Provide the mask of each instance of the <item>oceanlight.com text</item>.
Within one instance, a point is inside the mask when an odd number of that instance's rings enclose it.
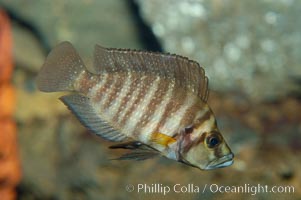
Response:
[[[154,183],[152,184],[139,184],[135,185],[129,184],[125,187],[126,191],[130,192],[134,192],[148,194],[160,194],[165,195],[169,193],[226,193],[244,193],[252,195],[255,195],[259,193],[290,193],[294,194],[295,190],[294,186],[288,186],[290,185],[282,186],[278,185],[273,186],[260,184],[254,185],[249,184],[237,185],[221,185],[213,183],[211,184],[206,184],[202,186],[194,184],[182,184],[166,185],[158,183]]]
[[[272,186],[259,184],[255,185],[246,184],[238,186],[230,186],[214,184],[210,184],[209,187],[210,192],[215,193],[247,193],[253,195],[255,195],[259,193],[294,193],[295,189],[293,186]]]

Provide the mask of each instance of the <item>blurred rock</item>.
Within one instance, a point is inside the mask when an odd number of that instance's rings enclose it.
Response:
[[[239,92],[256,101],[265,100],[272,100],[284,96],[299,87],[294,85],[293,78],[301,78],[301,70],[300,66],[301,60],[301,22],[300,18],[301,2],[292,0],[260,1],[242,1],[230,0],[226,1],[218,0],[198,0],[194,1],[186,0],[169,0],[165,1],[157,0],[146,1],[142,0],[135,0],[140,6],[143,17],[152,27],[153,31],[162,42],[163,47],[166,51],[183,55],[196,60],[205,68],[208,75],[211,88],[222,93],[233,91]]]
[[[30,28],[34,27],[34,31],[38,31],[37,35],[41,35],[40,39],[47,40],[41,42],[49,44],[51,48],[60,42],[67,40],[73,43],[80,52],[81,56],[91,64],[92,52],[95,44],[99,44],[110,47],[129,48],[141,49],[137,34],[137,29],[131,18],[132,17],[127,5],[127,1],[109,0],[100,1],[96,0],[87,0],[63,1],[59,0],[49,1],[44,0],[40,1],[30,0],[0,0],[0,6],[3,5],[13,13],[13,15],[22,20],[21,24],[30,24]],[[15,56],[19,66],[28,68],[32,71],[37,71],[44,60],[44,56],[35,38],[27,32],[29,30],[21,30],[19,25],[16,24],[14,28],[15,51]]]
[[[32,73],[36,73],[40,68],[44,62],[45,56],[43,49],[39,42],[29,30],[27,30],[16,24],[14,24],[13,29],[13,34],[14,46],[13,50],[14,58],[16,66],[24,68]]]
[[[238,155],[241,151],[241,150],[247,147],[251,147],[256,148],[258,143],[260,139],[258,135],[259,134],[256,134],[255,130],[247,126],[236,118],[231,117],[227,116],[223,115],[225,116],[219,116],[217,120],[218,125],[220,130],[222,130],[222,133],[234,154]]]

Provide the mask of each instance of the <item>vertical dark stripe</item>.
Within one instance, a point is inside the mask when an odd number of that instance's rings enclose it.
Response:
[[[109,110],[112,102],[117,98],[117,94],[119,93],[122,88],[124,80],[124,75],[119,75],[115,74],[114,76],[115,80],[110,87],[109,92],[108,90],[108,95],[109,97],[105,100],[107,101],[103,102],[102,101],[104,109]]]
[[[154,95],[149,103],[147,107],[147,110],[141,118],[136,127],[136,131],[138,131],[138,132],[145,127],[146,124],[152,120],[151,116],[152,117],[157,117],[153,115],[161,104],[161,103],[164,99],[166,93],[168,89],[169,85],[166,81],[162,80],[160,80],[158,84],[157,90],[155,91]],[[157,126],[158,128],[159,124],[159,122]],[[145,133],[140,133],[143,134]]]
[[[139,103],[139,102],[143,100],[143,98],[152,84],[151,84],[155,79],[157,77],[147,77],[145,78],[149,80],[148,81],[144,80],[145,81],[141,81],[139,77],[136,81],[135,79],[136,84],[138,84],[139,89],[137,97],[135,98],[133,102],[128,102],[128,105],[131,104],[127,111],[121,120],[120,124],[124,127],[128,119],[128,116],[137,110],[137,106]],[[130,94],[132,94],[136,91],[134,91]],[[137,89],[136,87],[135,90]]]
[[[172,98],[169,103],[168,103],[164,112],[163,117],[158,127],[157,126],[157,131],[165,125],[168,120],[173,117],[174,113],[176,113],[183,105],[186,99],[187,94],[188,93],[183,90],[179,88],[175,87],[177,86],[175,84],[173,93]]]
[[[94,97],[92,97],[92,98],[95,103],[99,103],[102,99],[104,95],[109,89],[108,89],[112,84],[114,82],[114,78],[113,76],[109,74],[105,82],[99,87],[97,84],[91,89],[94,90],[96,89],[96,91],[94,95]]]

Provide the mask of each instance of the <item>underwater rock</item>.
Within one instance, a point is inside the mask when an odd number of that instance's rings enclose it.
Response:
[[[37,71],[42,64],[44,57],[41,58],[41,53],[47,54],[50,49],[61,41],[71,41],[80,51],[84,58],[89,58],[92,53],[91,47],[98,43],[105,46],[141,49],[135,24],[133,20],[126,1],[116,1],[106,0],[102,1],[92,0],[85,1],[77,0],[70,2],[57,0],[51,1],[19,0],[0,0],[0,7],[3,6],[14,16],[15,25],[14,26],[14,36],[17,41],[14,52],[18,66],[24,67],[32,71]],[[40,45],[36,44],[39,39]],[[27,52],[23,53],[24,48]],[[44,48],[41,52],[41,47]]]
[[[301,2],[292,0],[260,1],[237,1],[233,0],[225,1],[216,0],[212,1],[208,0],[192,1],[188,0],[178,1],[169,0],[165,1],[157,0],[148,1],[136,0],[139,5],[142,16],[150,25],[154,33],[160,40],[165,51],[175,53],[196,59],[202,65],[209,76],[211,88],[219,92],[226,93],[230,91],[238,92],[255,101],[272,100],[281,97],[296,90],[296,86],[293,80],[301,78],[301,70],[300,66],[301,60],[301,27],[300,12]]]

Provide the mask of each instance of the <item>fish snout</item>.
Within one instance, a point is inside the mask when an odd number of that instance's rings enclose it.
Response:
[[[234,162],[234,155],[231,151],[230,153],[220,158],[214,160],[209,163],[205,169],[208,170],[213,169],[226,167],[232,165]]]

